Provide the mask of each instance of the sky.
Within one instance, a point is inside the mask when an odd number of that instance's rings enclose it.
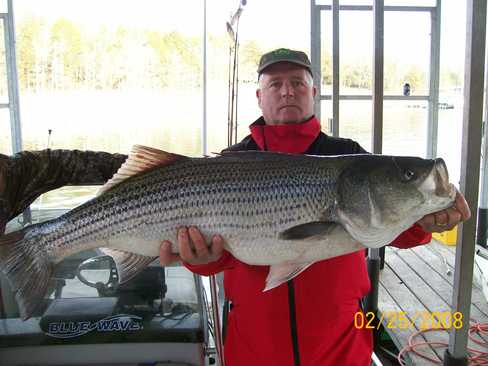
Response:
[[[89,27],[115,27],[119,25],[164,31],[176,31],[190,35],[198,36],[203,34],[203,0],[172,1],[162,0],[85,0],[81,1],[67,0],[14,0],[16,22],[28,15],[35,15],[54,20],[61,16]],[[244,8],[239,25],[240,41],[257,40],[264,50],[285,46],[310,51],[310,0],[249,0]],[[400,61],[428,64],[430,22],[426,13],[417,17],[411,14],[388,12],[385,19],[385,54],[397,55]],[[441,67],[462,68],[464,61],[465,21],[466,0],[443,0],[442,7]],[[347,59],[370,57],[372,50],[372,16],[370,12],[341,12],[341,56]],[[225,35],[225,23],[238,8],[239,0],[207,0],[207,35]],[[385,5],[433,5],[435,0],[385,0]],[[330,16],[323,15],[324,43],[328,44],[331,31]],[[372,4],[372,0],[341,0],[340,4]],[[320,0],[319,3],[330,3],[330,0]]]

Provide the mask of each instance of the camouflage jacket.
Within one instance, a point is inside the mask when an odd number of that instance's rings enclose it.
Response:
[[[40,151],[23,151],[12,156],[0,155],[0,234],[4,232],[7,222],[23,212],[37,197],[46,192],[67,185],[88,185],[101,184],[110,179],[127,157],[126,155],[101,152],[70,150],[52,150],[48,149]]]

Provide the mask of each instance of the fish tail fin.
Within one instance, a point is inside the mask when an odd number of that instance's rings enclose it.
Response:
[[[18,304],[21,317],[25,320],[30,317],[46,292],[53,269],[52,265],[41,251],[40,240],[40,235],[29,235],[39,224],[21,230],[4,235],[0,237],[0,269],[9,282]]]

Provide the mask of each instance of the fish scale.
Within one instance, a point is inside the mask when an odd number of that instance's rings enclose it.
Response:
[[[349,253],[365,247],[361,243],[374,247],[385,245],[425,214],[453,204],[453,194],[447,179],[447,171],[442,160],[365,155],[328,157],[320,157],[262,152],[246,152],[227,154],[213,158],[189,158],[138,146],[116,175],[102,189],[100,195],[54,220],[40,224],[0,237],[0,268],[10,281],[23,317],[28,317],[44,294],[55,264],[72,254],[82,250],[101,248],[114,258],[121,282],[126,281],[138,273],[159,254],[160,242],[165,239],[173,241],[173,251],[177,253],[176,237],[178,227],[196,225],[207,241],[215,234],[221,234],[226,241],[225,249],[238,259],[249,264],[271,266],[265,289],[273,288],[297,275],[315,261]],[[373,216],[372,203],[381,202],[381,210],[397,214]],[[32,286],[29,276],[37,277],[39,286]]]
[[[57,235],[56,246],[73,246],[72,250],[63,252],[67,254],[75,250],[77,243],[82,246],[86,242],[97,242],[105,237],[109,228],[111,234],[120,235],[124,233],[131,235],[140,235],[136,222],[138,217],[144,217],[157,225],[162,225],[165,230],[153,230],[141,235],[154,239],[163,238],[171,232],[171,239],[174,239],[174,233],[183,220],[189,226],[193,214],[186,212],[197,198],[201,198],[201,192],[205,192],[209,186],[214,186],[217,182],[226,181],[227,185],[213,194],[207,194],[206,200],[200,201],[198,206],[202,210],[208,209],[208,215],[217,215],[220,209],[229,205],[234,205],[242,192],[261,192],[261,194],[252,196],[255,204],[259,201],[264,206],[258,207],[248,206],[247,214],[254,219],[253,230],[268,229],[274,225],[279,227],[293,223],[294,218],[290,216],[284,220],[278,217],[269,224],[269,219],[263,222],[262,217],[269,216],[273,211],[292,212],[295,206],[283,206],[283,200],[295,200],[305,196],[303,190],[298,190],[293,197],[290,190],[297,182],[290,174],[283,175],[283,171],[291,167],[273,168],[268,164],[263,167],[264,172],[242,167],[242,162],[225,163],[221,164],[214,158],[215,162],[203,160],[192,160],[189,164],[182,164],[174,168],[151,172],[145,180],[134,179],[108,193],[105,199],[100,202],[105,224],[93,231],[89,230],[98,220],[92,218],[98,217],[92,212],[100,212],[97,205],[89,204],[57,220],[66,222],[65,228]],[[220,217],[220,227],[216,224],[213,232],[225,232],[226,228],[248,230],[249,224],[241,225],[232,218],[245,216],[236,211],[239,207],[231,207],[227,214]],[[151,205],[162,201],[177,203],[166,207],[159,205],[160,210],[147,210]],[[72,233],[78,234],[67,242],[60,242]],[[233,172],[243,169],[245,174],[236,176]],[[189,176],[187,171],[194,171],[193,175]],[[173,222],[173,225],[164,225],[168,222]],[[123,214],[117,216],[117,210]],[[198,189],[191,189],[198,184]],[[77,217],[81,211],[82,218]],[[161,211],[165,211],[165,215],[161,215]],[[299,175],[304,174],[298,170]],[[87,219],[86,223],[79,225]]]

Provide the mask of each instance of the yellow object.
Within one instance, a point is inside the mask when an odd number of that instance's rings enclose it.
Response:
[[[452,246],[456,245],[457,235],[457,226],[452,229],[451,230],[440,233],[434,233],[432,234],[433,238],[443,243],[443,244]]]

